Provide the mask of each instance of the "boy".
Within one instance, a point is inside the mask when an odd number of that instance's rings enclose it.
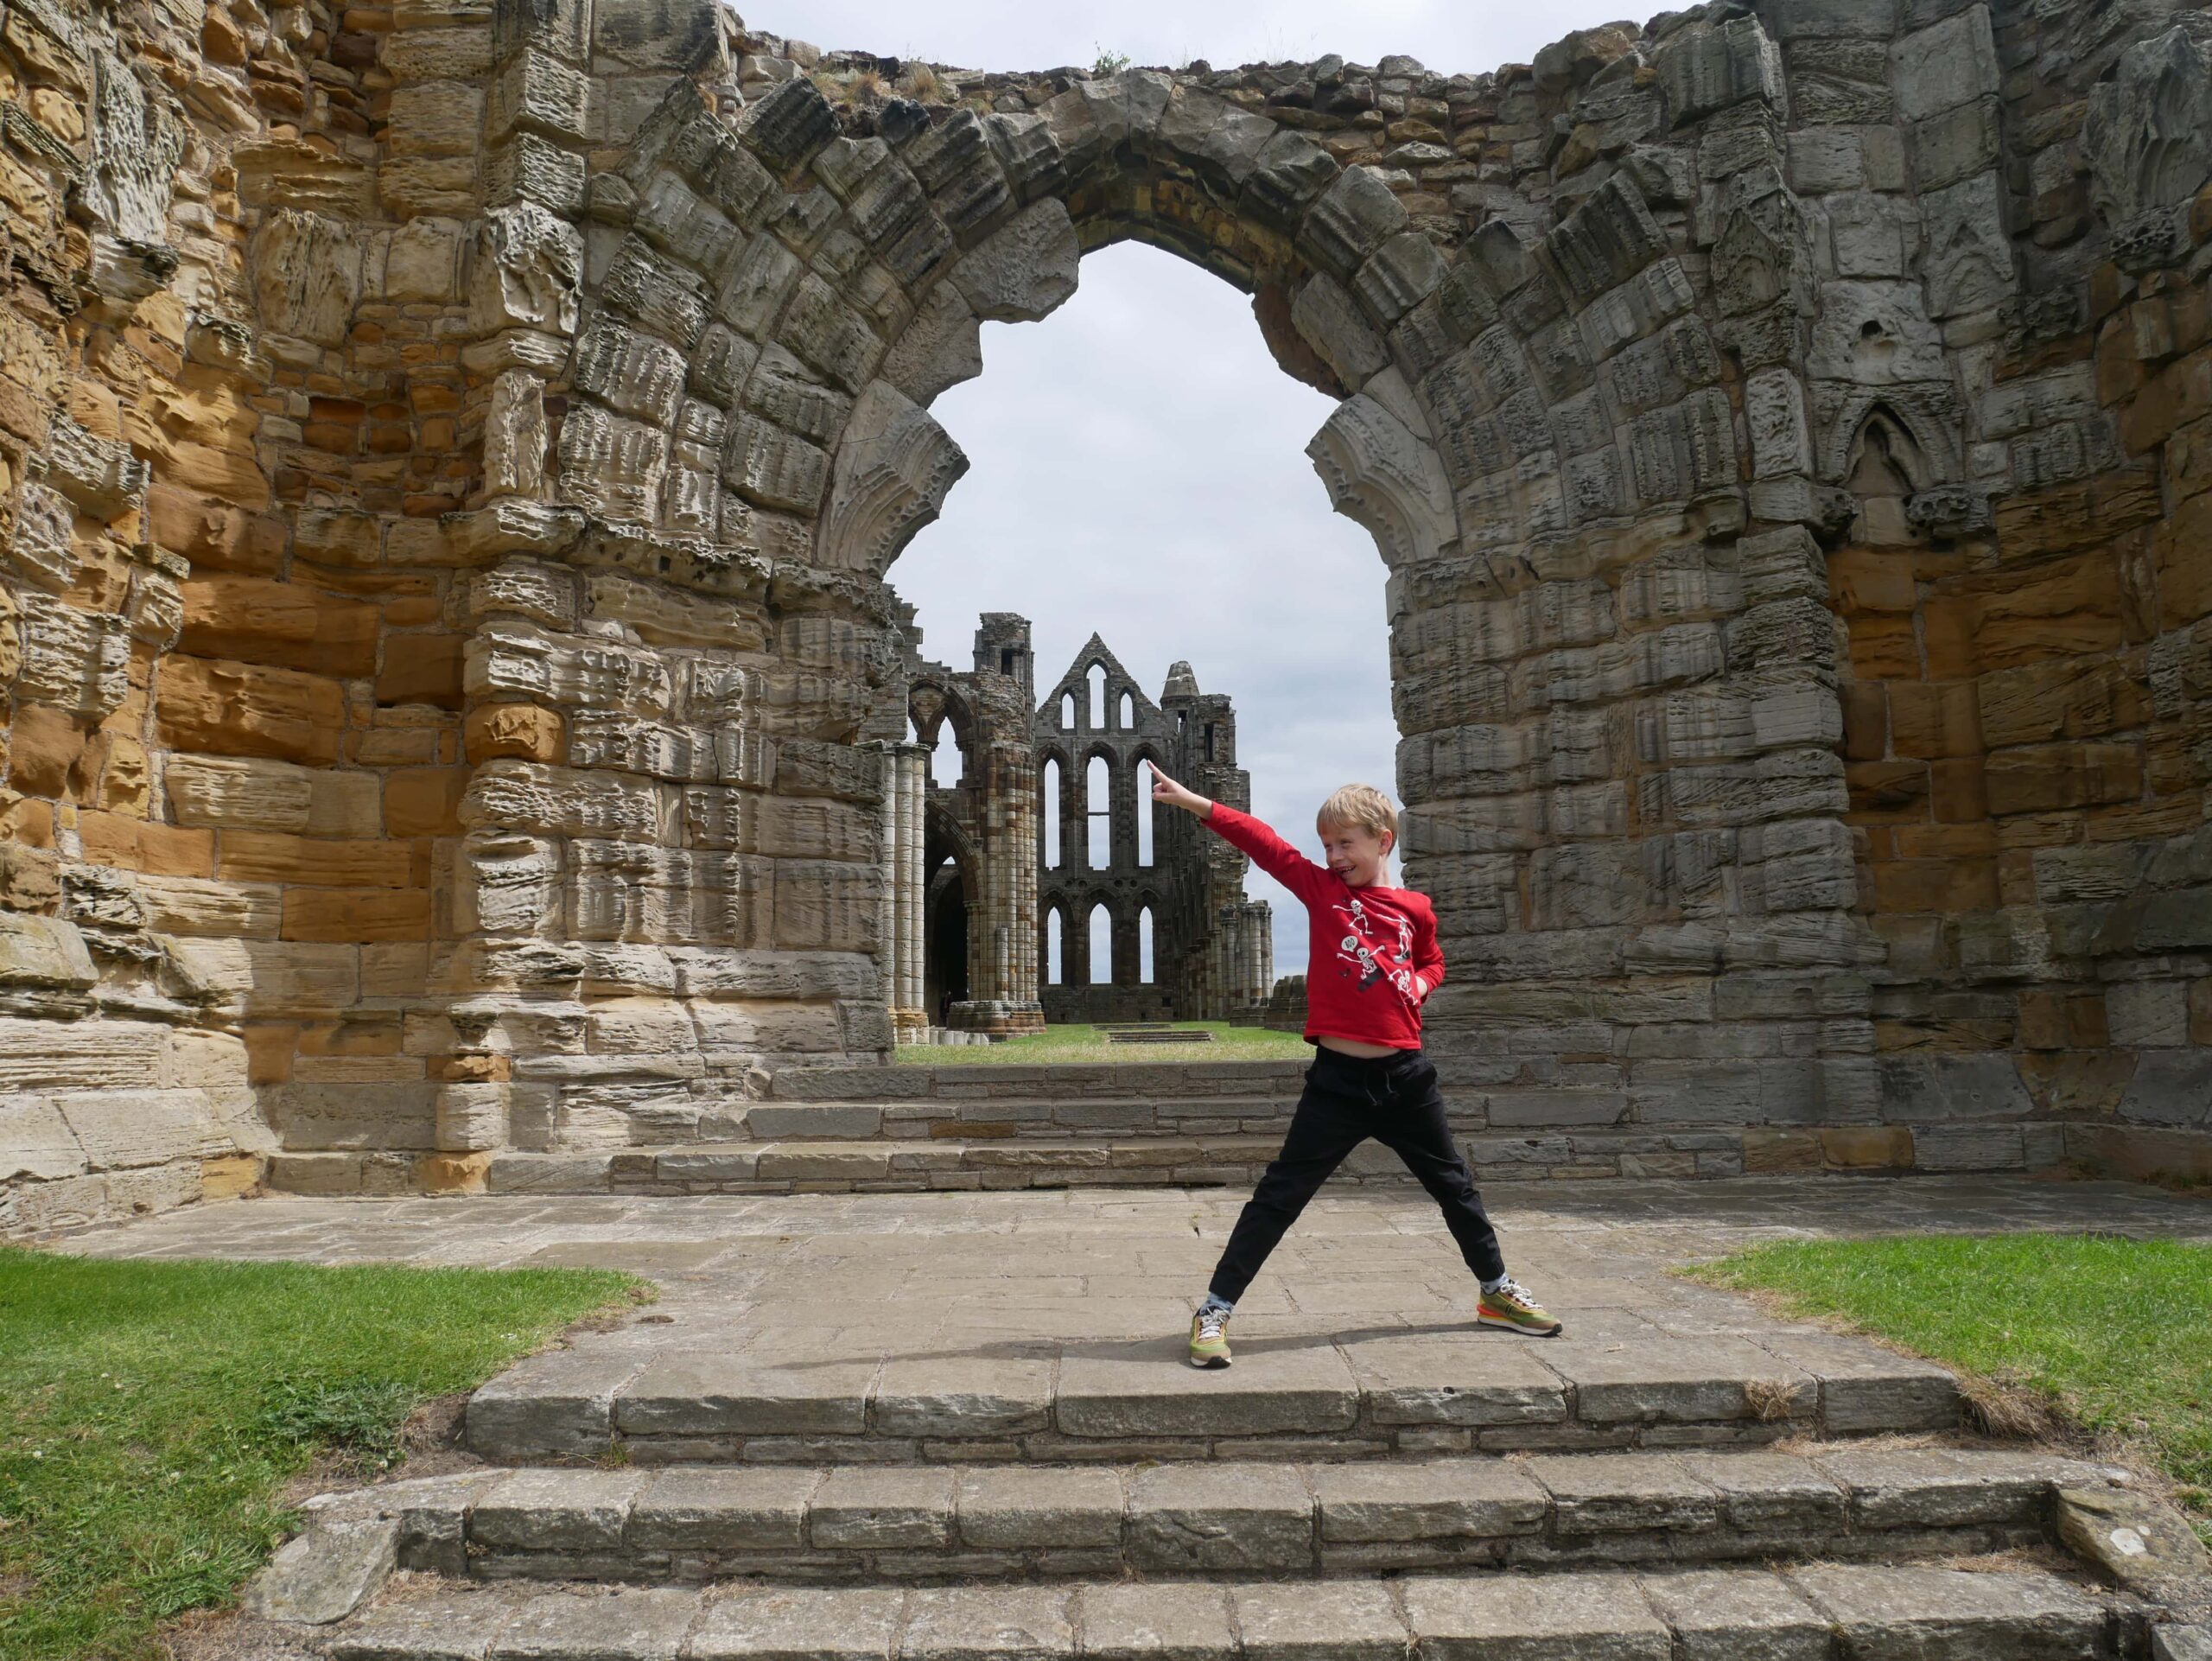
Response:
[[[1318,1048],[1283,1146],[1241,1213],[1192,1324],[1189,1359],[1198,1368],[1227,1367],[1231,1360],[1224,1328],[1238,1297],[1329,1174],[1370,1136],[1395,1151],[1438,1203],[1465,1262],[1481,1282],[1478,1323],[1548,1337],[1563,1329],[1506,1271],[1496,1234],[1449,1131],[1435,1068],[1421,1053],[1421,1004],[1444,977],[1433,908],[1424,895],[1382,883],[1396,835],[1396,812],[1382,792],[1365,785],[1346,785],[1327,799],[1317,817],[1326,867],[1303,858],[1262,821],[1190,792],[1154,767],[1153,800],[1188,810],[1293,892],[1308,909],[1310,931],[1306,1040]]]

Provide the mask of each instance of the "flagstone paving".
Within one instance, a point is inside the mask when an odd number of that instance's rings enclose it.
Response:
[[[1475,1289],[1425,1199],[1371,1187],[1322,1194],[1253,1287],[1233,1322],[1236,1365],[1201,1374],[1181,1362],[1186,1323],[1240,1200],[1178,1190],[734,1198],[268,1199],[171,1214],[62,1242],[90,1256],[624,1267],[658,1282],[658,1301],[509,1370],[471,1401],[467,1435],[484,1467],[330,1498],[264,1578],[253,1601],[321,1653],[410,1661],[437,1656],[1923,1656],[1988,1661],[2190,1653],[2183,1627],[2155,1638],[2140,1607],[2007,1556],[1964,1581],[1943,1565],[1982,1553],[2051,1552],[2073,1496],[2126,1492],[2126,1473],[2020,1450],[1960,1446],[1957,1387],[1942,1368],[1772,1313],[1669,1271],[1757,1241],[1900,1231],[2085,1230],[2212,1240],[2212,1202],[2128,1185],[1915,1179],[1498,1185],[1488,1192],[1514,1269],[1568,1325],[1545,1341],[1474,1327]]]

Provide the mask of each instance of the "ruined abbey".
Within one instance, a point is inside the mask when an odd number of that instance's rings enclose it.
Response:
[[[1434,896],[1453,973],[1428,1014],[1446,1089],[1494,1153],[1546,1171],[2212,1169],[2212,11],[2172,0],[1726,0],[1568,36],[1527,66],[1319,63],[984,74],[817,50],[703,0],[0,0],[0,1231],[37,1231],[252,1188],[497,1189],[504,1164],[726,1141],[779,1066],[879,1060],[943,1002],[982,1029],[1256,999],[1267,932],[1225,869],[1162,835],[1154,888],[1122,856],[1146,743],[1233,781],[1234,748],[1200,760],[1211,702],[1179,674],[1155,703],[1091,651],[1130,718],[1039,723],[1019,620],[987,620],[972,675],[918,662],[893,564],[966,467],[929,404],[982,368],[980,324],[1042,319],[1072,293],[1085,251],[1139,238],[1237,284],[1282,368],[1339,400],[1309,451],[1335,506],[1373,531],[1389,621],[1409,881]],[[940,803],[924,751],[944,720],[963,730],[964,782]],[[1111,984],[1091,984],[1090,905],[1112,914]],[[1173,988],[1133,972],[1146,904]],[[1060,769],[1055,826],[1043,827],[1039,758]],[[1088,869],[1091,814],[1108,822],[1107,869]],[[1051,829],[1061,863],[1007,856]]]
[[[1001,1039],[1043,1031],[1047,1022],[1208,1020],[1256,1011],[1273,985],[1269,907],[1244,895],[1245,857],[1192,826],[1153,812],[1144,764],[1151,760],[1213,798],[1249,808],[1249,776],[1235,764],[1236,724],[1230,698],[1200,694],[1189,664],[1176,663],[1156,705],[1095,633],[1058,684],[1037,702],[1030,622],[1011,613],[982,614],[969,671],[923,660],[910,609],[899,608],[907,642],[875,721],[884,760],[883,987],[897,1041],[919,1043],[936,1028]],[[933,781],[929,760],[950,734],[960,761],[956,782]]]

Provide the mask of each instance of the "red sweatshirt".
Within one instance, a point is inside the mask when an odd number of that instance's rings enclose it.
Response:
[[[1309,918],[1308,1018],[1304,1033],[1309,1041],[1325,1035],[1410,1050],[1421,1045],[1421,1003],[1443,980],[1444,968],[1431,901],[1412,890],[1374,885],[1355,888],[1332,870],[1302,856],[1263,822],[1217,801],[1204,822],[1294,894],[1306,907]]]

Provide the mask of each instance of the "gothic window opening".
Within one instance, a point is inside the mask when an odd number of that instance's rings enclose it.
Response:
[[[1133,694],[1126,690],[1121,695],[1117,725],[1121,731],[1133,731],[1136,724]]]
[[[1110,774],[1108,761],[1102,756],[1094,756],[1088,765],[1086,780],[1087,866],[1090,870],[1108,870],[1111,862]]]
[[[1090,726],[1092,730],[1105,730],[1106,722],[1107,672],[1103,665],[1094,664],[1087,673],[1090,692],[1089,709]]]
[[[1137,784],[1139,793],[1137,820],[1137,862],[1141,867],[1152,867],[1155,862],[1154,850],[1160,805],[1151,799],[1149,791],[1150,773],[1146,760],[1141,758],[1137,768]]]
[[[1139,920],[1139,949],[1140,968],[1139,978],[1141,983],[1148,985],[1155,983],[1154,950],[1154,925],[1152,907],[1148,905],[1141,911]]]
[[[1011,678],[1016,674],[1015,664],[1016,653],[1011,646],[1001,649],[1000,657],[1000,673]]]
[[[1077,707],[1074,697],[1071,692],[1064,695],[1061,701],[1060,725],[1063,731],[1073,731],[1077,724]]]
[[[1216,760],[1215,750],[1215,723],[1206,722],[1204,730],[1204,753],[1205,760],[1210,764]]]
[[[948,718],[941,723],[931,760],[931,777],[934,783],[946,789],[958,788],[964,778],[964,754],[952,722]]]
[[[1062,862],[1061,829],[1062,768],[1058,758],[1048,758],[1043,768],[1041,818],[1044,865],[1047,869],[1058,869]]]
[[[1057,985],[1065,984],[1064,951],[1064,920],[1061,913],[1055,907],[1047,917],[1047,984]]]
[[[1110,915],[1103,904],[1094,904],[1089,916],[1090,972],[1090,984],[1107,985],[1112,983],[1112,947]]]

